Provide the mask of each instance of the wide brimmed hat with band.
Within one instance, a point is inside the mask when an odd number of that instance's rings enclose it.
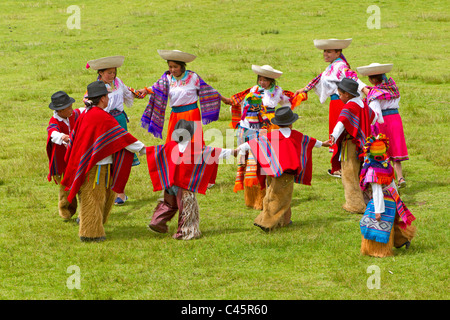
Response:
[[[359,97],[360,95],[358,92],[358,84],[355,80],[348,78],[344,78],[341,82],[337,83],[337,87],[343,91],[347,92],[356,97]]]
[[[348,38],[350,39],[321,39],[313,40],[314,42],[314,46],[318,49],[322,50],[335,49],[344,49],[348,47],[351,43],[352,42],[352,38]]]
[[[124,61],[125,57],[118,55],[120,56],[115,56],[105,57],[93,60],[88,61],[86,67],[87,69],[90,68],[95,70],[99,70],[112,68],[116,68],[121,67]]]
[[[359,73],[364,76],[378,75],[387,73],[391,71],[393,67],[393,64],[387,64],[371,63],[370,65],[358,67],[356,68]]]
[[[257,74],[264,77],[274,79],[278,78],[284,73],[280,71],[275,69],[269,65],[257,66],[259,65],[252,65],[252,70]]]
[[[51,103],[49,104],[49,108],[53,110],[62,110],[68,107],[74,103],[75,99],[71,97],[69,97],[67,93],[63,91],[58,91],[51,96]]]
[[[177,50],[157,50],[157,51],[161,58],[168,61],[179,61],[187,63],[192,62],[196,57],[195,55]]]
[[[290,107],[281,107],[275,110],[275,117],[270,121],[274,124],[280,126],[287,126],[293,123],[298,120],[299,116],[295,113],[292,111]]]

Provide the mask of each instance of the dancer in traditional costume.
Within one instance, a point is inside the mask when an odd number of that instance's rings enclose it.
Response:
[[[292,124],[298,119],[298,115],[293,112],[290,107],[281,107],[275,111],[275,116],[271,121],[279,127],[266,135],[261,135],[257,138],[251,140],[238,147],[239,153],[241,154],[251,150],[258,164],[258,177],[262,186],[267,188],[263,202],[263,208],[261,212],[254,220],[254,224],[265,231],[269,231],[275,228],[285,226],[291,224],[291,203],[294,183],[310,185],[312,176],[312,149],[315,147],[328,147],[331,145],[330,141],[322,142],[303,134],[296,130],[292,129]]]
[[[130,174],[134,153],[145,154],[145,146],[118,124],[115,118],[104,110],[108,105],[108,96],[109,92],[102,81],[95,81],[87,86],[88,98],[86,111],[80,116],[72,131],[66,155],[67,166],[64,177],[61,183],[67,187],[65,191],[69,191],[68,201],[72,201],[78,192],[81,209],[79,215],[79,235],[81,241],[102,241],[106,239],[105,231],[103,226],[107,220],[117,193],[122,193]]]
[[[124,56],[111,56],[88,61],[86,67],[97,71],[98,75],[97,79],[104,82],[109,92],[108,96],[109,100],[108,106],[104,109],[111,114],[125,130],[128,130],[127,124],[129,121],[128,117],[124,109],[124,104],[128,107],[132,107],[135,98],[144,98],[132,88],[125,85],[121,79],[117,77],[117,68],[121,67],[125,58]],[[128,200],[128,196],[124,193],[120,193],[115,200],[114,205],[123,205]],[[135,154],[133,162],[133,166],[136,166],[140,164],[138,157]],[[84,99],[86,102],[87,98],[87,94],[86,92]]]
[[[71,130],[75,125],[78,118],[85,108],[81,108],[73,110],[72,106],[76,99],[68,96],[64,91],[58,91],[51,96],[51,102],[48,107],[53,111],[53,116],[49,121],[49,125],[47,129],[47,143],[46,148],[49,161],[49,168],[48,181],[54,180],[56,184],[60,184],[59,193],[59,203],[58,201],[59,215],[66,221],[68,221],[75,215],[77,207],[77,200],[75,196],[72,201],[68,201],[68,192],[65,191],[65,186],[61,185],[61,180],[66,167],[65,155],[70,136]]]
[[[160,57],[167,61],[169,70],[165,72],[157,82],[150,88],[145,88],[137,91],[142,94],[151,94],[148,104],[141,119],[141,125],[157,138],[162,138],[162,133],[164,125],[165,112],[168,100],[170,104],[171,110],[166,139],[166,143],[171,140],[173,130],[177,122],[182,119],[197,122],[197,130],[192,137],[193,142],[198,141],[204,145],[202,126],[214,121],[218,120],[222,98],[219,92],[206,83],[197,73],[186,69],[186,64],[194,60],[197,56],[176,50],[158,50]]]
[[[359,176],[363,159],[363,155],[362,151],[366,138],[370,135],[371,131],[370,126],[374,118],[374,113],[360,97],[358,90],[358,83],[351,79],[345,78],[337,84],[340,99],[344,104],[331,135],[331,141],[337,145],[337,152],[334,153],[331,162],[333,171],[341,170],[342,174],[342,180],[346,201],[342,208],[352,213],[364,213],[366,205],[359,183]]]
[[[324,71],[308,83],[308,85],[301,89],[297,90],[297,93],[309,92],[312,88],[319,97],[319,101],[323,104],[330,97],[329,110],[329,133],[331,133],[337,122],[337,120],[344,105],[339,98],[337,89],[337,85],[343,78],[350,78],[358,82],[357,74],[350,67],[350,66],[342,52],[346,48],[351,44],[352,39],[320,39],[318,40],[314,40],[314,46],[318,49],[323,51],[323,55],[324,61],[330,63]],[[329,174],[335,177],[341,177],[341,172],[333,170],[333,168],[328,170],[328,174]],[[335,154],[337,151],[337,146],[333,146],[328,150]]]
[[[234,129],[237,129],[237,139],[238,145],[257,137],[261,128],[264,132],[279,128],[271,122],[275,114],[276,107],[281,106],[288,106],[293,109],[298,106],[301,102],[307,99],[307,94],[305,93],[295,96],[293,92],[284,90],[275,81],[282,75],[281,71],[275,69],[269,65],[257,66],[259,65],[252,65],[253,72],[257,74],[257,85],[236,94],[226,99],[226,103],[231,105],[232,119],[230,126]],[[244,189],[244,197],[246,206],[259,210],[262,210],[262,203],[265,193],[265,189],[260,186],[256,173],[256,161],[251,153],[248,153],[240,158],[235,181],[234,193]]]
[[[371,136],[367,138],[363,153],[364,155],[364,163],[360,177],[360,183],[361,189],[371,194],[371,198],[367,206],[365,213],[360,222],[360,228],[362,236],[361,249],[361,254],[377,257],[385,257],[393,255],[393,247],[399,248],[405,245],[408,250],[412,239],[416,232],[416,227],[411,225],[415,218],[402,201],[399,196],[396,188],[393,169],[389,162],[389,156],[387,152],[389,149],[389,139],[383,134],[379,134],[377,137]]]
[[[178,228],[172,238],[186,240],[195,239],[201,236],[199,225],[199,209],[195,193],[205,194],[209,184],[214,184],[220,158],[225,158],[232,154],[236,156],[237,150],[214,148],[192,143],[191,138],[195,131],[196,122],[180,119],[175,126],[172,138],[164,145],[147,147],[146,153],[149,172],[154,191],[164,190],[164,198],[160,200],[156,207],[149,225],[150,230],[159,233],[168,233],[168,228],[167,224],[178,211]]]
[[[392,78],[387,78],[386,73],[391,71],[393,64],[383,64],[373,63],[367,66],[358,67],[357,70],[362,76],[368,76],[370,82],[373,86],[364,87],[363,91],[366,95],[367,102],[370,108],[375,111],[377,118],[376,122],[372,127],[372,132],[375,136],[379,133],[383,133],[389,138],[390,144],[388,151],[389,158],[392,162],[397,179],[398,186],[401,188],[406,186],[406,182],[403,175],[402,166],[402,162],[409,159],[404,133],[402,120],[398,111],[399,109],[400,94],[397,86],[395,82]]]

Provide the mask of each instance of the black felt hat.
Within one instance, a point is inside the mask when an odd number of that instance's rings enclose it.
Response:
[[[49,104],[49,108],[53,110],[62,110],[68,107],[75,102],[75,99],[68,96],[66,92],[62,91],[58,91],[51,96],[51,103]]]
[[[87,86],[87,98],[93,98],[106,95],[109,93],[104,82],[102,81],[94,81]]]
[[[344,78],[342,81],[337,84],[337,87],[343,91],[347,92],[356,97],[360,96],[360,94],[358,92],[358,83],[355,81],[349,78]]]
[[[272,123],[279,126],[286,126],[291,124],[295,122],[298,118],[298,114],[294,113],[293,112],[290,107],[279,107],[281,108],[275,110],[275,116],[276,117],[272,118]]]

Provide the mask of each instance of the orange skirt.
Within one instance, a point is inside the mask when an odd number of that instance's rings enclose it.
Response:
[[[179,120],[183,119],[189,121],[195,121],[197,126],[196,130],[191,140],[192,144],[195,141],[202,141],[202,146],[205,145],[203,137],[202,125],[201,118],[201,114],[199,108],[197,108],[190,110],[182,112],[171,112],[168,125],[168,129],[167,133],[166,142],[172,141],[172,134],[174,130],[176,124]]]

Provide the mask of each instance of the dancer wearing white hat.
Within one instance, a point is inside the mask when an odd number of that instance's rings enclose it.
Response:
[[[367,86],[362,90],[366,95],[367,105],[376,113],[377,118],[372,128],[373,135],[384,134],[389,138],[390,144],[387,154],[392,162],[397,179],[398,186],[401,188],[406,186],[406,181],[404,178],[402,168],[402,162],[409,159],[405,138],[402,120],[398,111],[399,107],[400,95],[398,88],[395,82],[392,78],[387,78],[386,74],[392,70],[394,64],[385,64],[373,63],[369,65],[358,67],[357,70],[362,76],[368,76],[370,82],[373,86]]]
[[[161,77],[151,88],[144,88],[137,91],[142,94],[151,94],[148,105],[141,118],[141,125],[156,137],[161,138],[164,125],[165,113],[168,101],[171,109],[166,139],[166,143],[172,140],[172,133],[177,122],[182,119],[189,121],[195,121],[197,125],[197,129],[192,138],[192,142],[201,141],[200,147],[204,144],[202,126],[214,121],[218,120],[221,102],[224,100],[218,91],[209,85],[196,73],[186,69],[186,64],[196,59],[195,55],[177,50],[157,50],[160,57],[166,61],[168,65],[168,70]]]
[[[88,61],[86,68],[96,70],[98,75],[97,80],[104,82],[109,92],[108,96],[109,100],[108,105],[105,110],[112,115],[125,130],[129,130],[127,124],[129,120],[124,109],[124,104],[128,107],[132,107],[135,97],[142,98],[144,97],[134,93],[135,90],[125,85],[121,79],[117,77],[117,69],[122,66],[125,58],[124,56],[119,55],[117,56],[110,56]],[[120,193],[115,200],[114,205],[123,205],[128,200],[128,196],[124,193]],[[141,164],[138,158],[135,154],[133,162],[133,166]],[[84,97],[84,101],[87,101],[87,91]]]
[[[232,120],[230,125],[233,129],[237,129],[238,145],[248,141],[250,139],[256,137],[261,129],[266,129],[270,131],[279,127],[271,122],[275,115],[275,110],[277,106],[294,108],[303,100],[307,98],[307,94],[302,94],[294,99],[294,92],[284,90],[277,84],[276,80],[282,76],[283,72],[274,68],[269,65],[252,65],[252,71],[257,74],[256,85],[236,94],[226,99],[226,104],[231,104]],[[237,192],[244,189],[244,197],[246,206],[259,210],[262,210],[262,204],[265,193],[265,189],[261,187],[256,174],[256,162],[252,154],[248,154],[240,158],[233,191]]]
[[[329,110],[329,133],[331,134],[335,125],[336,125],[337,119],[344,105],[338,95],[337,85],[343,78],[350,78],[358,82],[357,74],[351,69],[349,64],[341,51],[351,45],[352,39],[349,39],[324,39],[314,40],[314,46],[318,49],[323,51],[323,55],[324,61],[330,63],[325,70],[311,81],[304,88],[297,90],[297,93],[309,92],[309,91],[314,89],[315,93],[319,96],[320,103],[324,103],[330,97]],[[337,177],[341,176],[340,170],[335,172],[330,169],[329,168],[328,173],[333,176]],[[336,153],[337,151],[336,145],[330,148],[330,152]]]

